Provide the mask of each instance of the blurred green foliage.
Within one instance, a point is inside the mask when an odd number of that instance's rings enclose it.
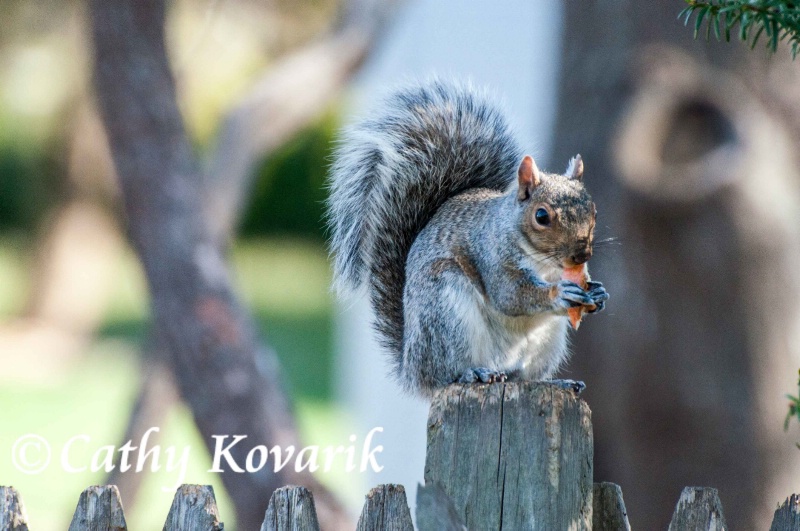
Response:
[[[59,181],[59,174],[62,170],[57,160],[41,147],[21,142],[6,137],[0,139],[0,230],[10,230],[26,232],[33,232],[52,207],[57,204],[61,187]]]
[[[338,125],[337,115],[330,111],[318,123],[302,132],[285,146],[264,161],[259,170],[250,198],[250,203],[242,219],[241,234],[245,236],[286,234],[309,237],[322,242],[324,235],[324,202],[327,196],[325,182],[332,150],[332,141]]]
[[[252,310],[258,326],[267,341],[278,352],[295,399],[330,400],[333,332],[329,291],[330,277],[324,243],[323,213],[326,194],[325,183],[333,137],[338,124],[336,112],[331,111],[261,163],[242,220],[240,243],[234,246],[233,259],[239,290]],[[11,275],[14,269],[26,270],[35,252],[36,232],[62,199],[66,189],[67,158],[56,145],[47,150],[46,144],[57,144],[52,135],[22,135],[0,134],[0,234],[2,242],[5,275],[0,290],[8,304],[0,313],[8,317],[21,310],[27,295],[19,291],[27,274]],[[144,343],[148,328],[146,289],[136,258],[128,251],[121,263],[115,295],[99,337],[120,339],[137,344]]]
[[[308,237],[320,242],[324,240],[324,202],[327,194],[325,184],[331,152],[331,143],[338,125],[336,112],[329,112],[317,123],[306,129],[260,164],[251,191],[249,204],[242,216],[241,235],[246,237],[284,235]],[[66,171],[66,157],[60,157],[58,147],[37,145],[31,138],[24,142],[7,135],[0,135],[0,231],[15,230],[33,233],[67,188],[63,182]]]
[[[336,112],[329,112],[261,163],[254,181],[250,200],[242,216],[241,237],[246,243],[234,247],[234,262],[240,282],[240,291],[247,300],[262,333],[279,354],[296,396],[318,400],[331,398],[332,328],[329,292],[330,279],[324,242],[324,203],[326,196],[325,182],[334,134],[338,124]],[[0,253],[11,264],[16,264],[20,256],[35,252],[35,234],[65,193],[66,158],[57,147],[49,150],[43,145],[51,142],[40,137],[0,134],[0,230],[7,253]],[[101,337],[117,337],[136,343],[143,342],[147,332],[146,288],[134,256],[129,254],[125,257],[112,307],[100,333]],[[7,276],[6,292],[21,285]],[[18,293],[12,300],[24,301],[26,295]],[[13,310],[22,310],[17,303]]]

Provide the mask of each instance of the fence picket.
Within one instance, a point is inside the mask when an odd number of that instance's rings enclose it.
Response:
[[[103,486],[90,486],[81,493],[76,509],[69,527],[69,531],[127,531],[127,526],[118,489],[115,485],[107,485]]]
[[[770,531],[800,531],[800,494],[792,494],[775,512]]]
[[[210,485],[191,485],[185,484],[178,488],[175,495],[164,526],[163,531],[223,531],[223,524],[220,520],[213,489]]]
[[[261,531],[320,531],[313,497],[310,491],[304,487],[296,486],[287,486],[275,490],[270,499]]]
[[[606,482],[595,483],[593,487],[593,510],[592,527],[593,531],[630,531],[631,528],[628,519],[621,488],[617,484]]]
[[[27,518],[24,507],[18,492],[12,487],[0,487],[0,530],[6,531],[28,531]]]
[[[357,525],[356,531],[413,531],[413,527],[404,487],[401,485],[387,484],[374,487],[367,495],[363,509]]]
[[[681,494],[669,526],[669,531],[682,531],[686,530],[703,531],[723,531],[727,529],[717,489],[704,487],[685,487]]]

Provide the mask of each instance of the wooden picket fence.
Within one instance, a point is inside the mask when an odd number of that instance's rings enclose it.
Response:
[[[545,383],[510,383],[481,386],[452,385],[436,395],[429,414],[425,486],[419,486],[415,522],[420,531],[460,531],[465,529],[550,530],[631,530],[620,487],[610,483],[593,483],[593,447],[590,409],[576,394]],[[163,531],[221,531],[223,527],[211,486],[183,485],[177,490]],[[286,486],[272,493],[260,531],[300,531],[320,529],[312,494],[304,487]],[[403,485],[381,485],[369,491],[356,527],[357,531],[414,531]],[[126,531],[127,526],[116,486],[90,486],[81,495],[68,531]],[[686,487],[680,495],[668,531],[721,531],[727,529],[718,493],[714,488]],[[20,495],[11,487],[0,487],[0,531],[29,531]],[[790,496],[776,511],[769,531],[800,531],[800,495]]]

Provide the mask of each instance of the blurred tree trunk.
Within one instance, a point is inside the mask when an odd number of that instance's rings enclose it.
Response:
[[[597,239],[616,235],[619,245],[597,247],[591,276],[606,283],[612,298],[605,313],[588,320],[577,335],[569,376],[587,380],[595,430],[595,481],[608,480],[621,484],[633,528],[664,529],[684,485],[718,487],[728,521],[734,529],[767,527],[776,503],[797,490],[800,454],[781,426],[786,410],[785,394],[795,389],[800,356],[800,316],[796,302],[800,289],[793,277],[800,259],[800,170],[796,153],[800,121],[799,64],[791,64],[786,47],[769,59],[761,49],[751,52],[744,44],[693,41],[692,31],[676,19],[682,4],[676,0],[567,2],[554,161],[560,164],[579,151],[586,161],[586,180],[599,209]]]
[[[121,186],[131,239],[142,261],[149,284],[157,333],[165,341],[173,374],[211,453],[215,449],[213,435],[245,435],[249,438],[230,452],[241,466],[249,449],[258,444],[301,447],[274,352],[259,344],[255,327],[232,289],[228,269],[218,241],[205,214],[201,170],[193,154],[176,101],[175,87],[164,44],[164,2],[159,0],[135,1],[95,1],[91,3],[92,29],[95,47],[95,86]],[[314,493],[321,520],[328,529],[343,528],[349,521],[341,506],[306,470],[298,474],[291,465],[274,474],[269,466],[256,473],[225,472],[222,479],[236,506],[238,526],[242,529],[259,528],[272,490],[289,483],[308,486]]]
[[[233,294],[223,254],[235,230],[257,162],[318,116],[341,91],[373,46],[399,1],[346,0],[330,33],[279,59],[225,116],[218,138],[204,172],[192,154],[175,98],[175,88],[163,44],[164,1],[141,2],[93,2],[91,10],[95,49],[95,86],[118,172],[132,239],[144,265],[150,287],[156,325],[153,353],[166,354],[179,389],[193,412],[198,428],[212,451],[214,434],[248,434],[250,444],[240,443],[232,453],[240,465],[248,449],[256,445],[300,446],[282,382],[280,367],[273,352],[259,344],[249,316]],[[237,524],[244,529],[259,527],[270,495],[276,487],[291,483],[305,485],[313,489],[323,529],[338,529],[351,524],[337,501],[306,472],[297,473],[288,466],[276,475],[266,470],[253,474],[224,473],[223,481],[237,508]],[[169,377],[162,382],[144,382],[124,438],[137,440],[161,412],[154,403],[169,396]],[[134,498],[140,478],[119,478],[128,488],[122,496]]]

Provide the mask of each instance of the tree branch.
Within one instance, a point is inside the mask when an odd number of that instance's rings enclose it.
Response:
[[[223,121],[214,150],[209,160],[205,186],[208,219],[213,220],[211,229],[217,241],[224,242],[233,234],[256,164],[266,155],[282,145],[320,114],[341,91],[365,58],[398,5],[400,0],[351,0],[345,4],[339,23],[328,35],[290,54],[271,67],[256,81],[248,94],[228,112]]]

